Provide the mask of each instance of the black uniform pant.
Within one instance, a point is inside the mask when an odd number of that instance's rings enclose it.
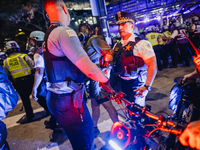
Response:
[[[25,109],[26,115],[28,120],[31,121],[34,116],[32,107],[31,106],[30,98],[29,97],[32,91],[33,84],[34,80],[34,76],[32,75],[24,77],[21,78],[17,78],[14,82],[15,82],[16,89],[21,98],[21,99],[23,103],[23,105]]]
[[[161,52],[160,45],[155,45],[157,46],[153,46],[153,49],[155,53],[157,62],[158,70],[162,70],[161,57]]]
[[[170,45],[172,44],[165,44],[163,47],[164,51],[163,52],[163,64],[165,68],[168,68],[169,64],[168,57],[169,55],[169,51],[172,46]]]
[[[172,65],[175,67],[177,67],[178,62],[179,58],[178,45],[176,44],[172,44],[172,46],[169,50],[169,52],[171,56],[172,61]]]
[[[185,63],[185,66],[190,66],[190,61],[187,48],[187,43],[183,44],[177,44],[179,45],[179,49],[182,57]]]

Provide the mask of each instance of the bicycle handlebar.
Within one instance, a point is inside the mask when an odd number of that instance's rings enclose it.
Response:
[[[114,101],[118,104],[122,104],[122,100],[126,105],[131,105],[133,109],[128,110],[131,111],[133,115],[136,115],[140,117],[144,115],[150,118],[158,121],[158,125],[161,127],[159,129],[163,131],[172,133],[179,137],[182,132],[181,129],[172,129],[167,126],[170,126],[174,128],[177,127],[178,124],[176,123],[165,119],[165,117],[161,115],[159,116],[156,115],[148,111],[146,107],[142,107],[137,104],[133,102],[131,102],[124,98],[125,96],[126,95],[122,92],[118,92],[118,93],[113,90],[112,87],[104,85],[102,85],[103,88],[111,94],[109,98],[111,100],[116,100]],[[139,115],[132,110],[137,110],[137,113],[139,110]]]

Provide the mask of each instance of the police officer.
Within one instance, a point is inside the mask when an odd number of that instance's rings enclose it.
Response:
[[[168,68],[169,66],[168,55],[169,57],[169,51],[172,45],[171,44],[171,40],[163,40],[164,49],[163,58],[163,63],[165,68]],[[165,24],[164,26],[163,24],[162,31],[162,36],[160,37],[164,36],[166,38],[171,36],[171,31],[170,33],[169,28],[167,24]]]
[[[21,122],[23,123],[32,121],[32,120],[34,116],[33,111],[29,97],[31,93],[32,88],[34,79],[33,70],[33,66],[34,64],[31,58],[26,54],[20,53],[20,48],[17,42],[13,41],[10,41],[6,43],[6,54],[9,56],[4,60],[3,65],[4,63],[4,69],[7,75],[12,77],[14,84],[15,87],[20,96],[24,106],[26,114],[27,120],[25,119]]]
[[[157,65],[159,66],[157,66],[159,71],[163,70],[162,69],[161,58],[161,51],[159,43],[161,42],[159,36],[158,32],[156,31],[156,27],[152,25],[148,27],[148,34],[146,36],[147,40],[150,42],[153,47],[153,49],[156,55]]]
[[[45,0],[43,4],[51,23],[48,29],[45,34],[43,49],[45,63],[45,67],[48,79],[47,89],[49,90],[47,94],[47,103],[48,107],[55,117],[60,126],[64,129],[69,139],[74,150],[94,150],[94,143],[93,145],[94,138],[94,127],[93,122],[84,100],[83,101],[84,85],[83,87],[84,78],[82,73],[93,80],[105,83],[105,85],[108,85],[109,81],[101,71],[89,58],[87,54],[82,47],[80,42],[75,31],[69,27],[70,21],[70,15],[63,0]]]
[[[116,19],[120,35],[122,38],[120,42],[116,43],[113,48],[114,52],[113,57],[113,67],[111,75],[111,85],[115,90],[120,90],[126,94],[126,98],[130,101],[137,103],[141,106],[145,106],[145,99],[147,94],[150,90],[157,71],[156,57],[150,42],[145,40],[139,40],[141,39],[136,37],[133,33],[134,23],[135,25],[134,17],[132,14],[125,12],[121,11],[116,14]],[[121,89],[117,89],[118,86]]]
[[[112,60],[112,51],[111,49],[101,36],[95,35],[93,35],[93,29],[91,25],[87,23],[83,23],[79,25],[79,33],[81,32],[85,34],[85,41],[83,47],[87,53],[93,63],[95,63],[102,71],[105,75],[108,79],[109,78],[111,69],[112,67],[110,63]],[[97,126],[98,120],[100,116],[100,104],[102,104],[107,111],[113,122],[119,121],[118,120],[116,110],[109,99],[107,98],[100,98],[103,97],[99,95],[105,95],[105,90],[101,88],[103,87],[99,87],[99,82],[92,80],[90,80],[89,89],[89,93],[91,101],[92,113],[92,117],[94,124],[94,132],[95,136],[100,132]]]
[[[166,40],[170,40],[173,39],[173,46],[171,52],[173,66],[171,67],[175,68],[177,67],[178,59],[179,59],[178,57],[179,53],[178,55],[178,49],[179,49],[185,63],[184,67],[185,66],[188,67],[190,66],[190,62],[187,50],[187,39],[183,33],[184,31],[185,33],[185,29],[180,29],[180,24],[181,26],[180,22],[176,21],[173,25],[174,25],[174,31],[173,31],[171,36],[166,38],[165,37],[161,37]]]
[[[46,93],[47,95],[46,82],[47,80],[45,75],[44,74],[44,68],[45,70],[44,63],[42,47],[42,44],[44,40],[44,37],[45,33],[41,31],[34,31],[30,33],[29,39],[28,41],[31,46],[29,47],[33,48],[34,46],[34,50],[32,50],[33,54],[33,56],[35,72],[34,82],[31,95],[32,95],[33,99],[35,100],[45,109],[46,113],[47,116],[51,114],[47,106],[46,101]],[[51,128],[52,129],[56,127],[56,120],[54,116],[52,114],[51,117],[49,121],[45,121],[45,124],[47,128]]]
[[[192,19],[192,24],[191,29],[192,30],[188,31],[192,33],[193,40],[192,38],[193,43],[196,47],[198,49],[200,45],[199,46],[200,40],[200,27],[199,18],[196,16],[195,15]]]

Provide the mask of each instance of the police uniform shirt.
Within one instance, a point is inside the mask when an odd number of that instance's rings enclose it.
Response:
[[[146,40],[140,40],[134,47],[133,52],[134,56],[138,56],[142,58],[144,61],[154,56],[155,56],[155,54],[152,46],[150,42]],[[137,77],[138,76],[135,76],[127,74],[126,77],[121,77],[122,79],[127,80],[133,79]],[[135,42],[135,38],[134,34],[132,34],[127,41],[127,43],[130,41]],[[147,70],[147,66],[145,63],[144,66],[139,68],[137,68],[137,73],[141,70]],[[122,43],[123,47],[127,45],[124,44],[123,38],[120,42]],[[114,49],[115,51],[115,47],[114,45]]]
[[[34,68],[45,68],[44,61],[43,57],[41,55],[37,53],[35,53],[34,56],[34,64],[35,64]]]
[[[178,30],[174,30],[171,36],[170,37],[174,39],[177,35],[178,37]]]
[[[87,54],[82,47],[82,46],[75,31],[69,27],[64,26],[63,24],[57,21],[53,21],[52,20],[51,25],[55,24],[59,24],[61,26],[59,26],[52,31],[49,36],[48,39],[47,43],[49,52],[54,55],[58,57],[62,57],[65,56],[70,59],[71,62],[75,64],[77,60],[86,55],[88,55]],[[66,82],[52,83],[47,82],[47,89],[53,92],[59,94],[66,93],[70,93],[74,90],[69,87],[67,87],[67,80]]]
[[[195,30],[196,27],[194,23],[193,25],[192,23],[191,30]]]

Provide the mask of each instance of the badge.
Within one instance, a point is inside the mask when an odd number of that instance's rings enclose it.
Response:
[[[113,50],[116,51],[120,50],[119,49],[119,47],[117,47]]]
[[[73,30],[65,30],[66,32],[69,36],[69,37],[76,36],[77,36],[76,32]]]
[[[146,42],[144,44],[145,49],[149,50],[153,48],[152,47],[150,43]]]
[[[128,51],[126,50],[130,51],[131,45],[130,44],[126,46],[124,47],[126,47],[125,51]]]

